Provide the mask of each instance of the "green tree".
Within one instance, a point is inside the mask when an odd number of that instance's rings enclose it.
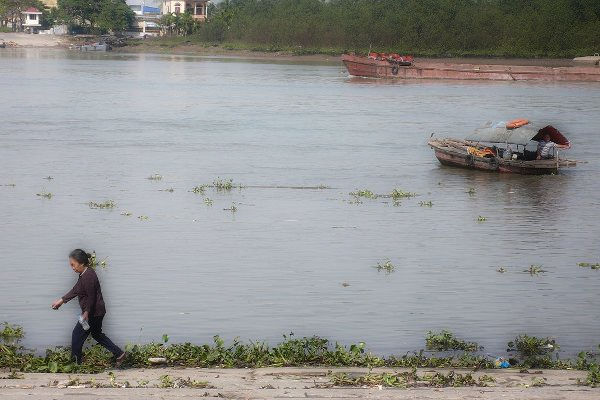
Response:
[[[116,32],[124,30],[133,23],[136,16],[124,0],[58,0],[58,13],[61,20],[71,26],[85,30],[94,31],[97,29],[103,32],[111,31]]]
[[[127,4],[122,0],[105,0],[101,2],[101,8],[99,14],[98,12],[97,21],[98,27],[104,31],[117,32],[121,32],[130,26],[131,26],[135,19],[135,14]]]

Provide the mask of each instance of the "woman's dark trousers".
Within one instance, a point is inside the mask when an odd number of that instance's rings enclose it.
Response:
[[[88,322],[90,326],[89,330],[86,332],[78,322],[72,332],[72,347],[71,345],[72,357],[76,359],[77,364],[81,364],[82,360],[82,351],[83,345],[89,334],[91,334],[92,338],[112,353],[116,357],[120,356],[123,352],[120,348],[113,343],[102,331],[102,326],[103,316],[98,317],[89,317]]]

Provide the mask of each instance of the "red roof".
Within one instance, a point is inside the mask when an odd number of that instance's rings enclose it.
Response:
[[[24,11],[27,13],[41,13],[37,8],[33,7],[30,7]]]

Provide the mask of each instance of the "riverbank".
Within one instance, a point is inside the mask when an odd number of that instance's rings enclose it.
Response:
[[[255,60],[300,62],[334,64],[340,63],[340,56],[345,52],[341,49],[274,48],[267,46],[252,46],[239,43],[226,43],[220,44],[200,43],[184,37],[159,37],[161,38],[133,39],[128,39],[126,46],[113,48],[111,53],[120,54],[152,54],[203,57],[228,57]],[[29,48],[63,49],[72,44],[92,43],[98,41],[100,37],[93,37],[42,35],[35,35],[20,33],[1,33],[0,41],[7,43],[8,47]],[[479,56],[475,57],[424,57],[417,57],[420,62],[438,62],[505,65],[562,67],[574,65],[571,59],[535,58],[504,58]]]
[[[343,398],[402,399],[460,399],[464,398],[475,399],[567,399],[572,400],[595,399],[600,395],[600,389],[583,386],[577,382],[585,379],[585,373],[580,371],[566,371],[544,370],[537,371],[489,370],[478,371],[439,369],[420,369],[415,372],[423,380],[414,382],[414,386],[406,388],[377,385],[346,386],[334,377],[394,376],[400,374],[413,375],[413,370],[381,368],[371,370],[364,368],[290,368],[238,369],[191,369],[165,368],[160,369],[143,369],[115,370],[97,374],[15,374],[8,380],[8,372],[0,373],[0,399],[20,400],[18,399],[42,400],[82,396],[88,399],[146,399],[150,397],[174,399],[192,398],[267,399],[285,398],[292,399],[308,398],[319,399]],[[475,382],[485,382],[471,386],[448,387],[441,383],[432,383],[428,379],[436,374],[443,376],[471,376]]]
[[[332,48],[275,47],[260,45],[250,45],[242,43],[225,43],[219,44],[203,43],[184,37],[159,37],[140,40],[128,40],[127,45],[123,47],[112,49],[118,53],[149,53],[200,56],[218,56],[270,60],[290,60],[304,62],[339,62],[341,57],[346,51],[342,49]],[[419,61],[430,62],[430,61],[460,63],[510,65],[562,67],[574,65],[571,59],[557,58],[506,58],[480,55],[476,56],[459,56],[455,57],[424,55],[416,54]]]
[[[9,33],[0,33],[0,43],[4,42],[9,47],[41,48],[63,48],[68,46],[72,38],[68,36],[47,35],[37,34],[17,33],[11,32]]]

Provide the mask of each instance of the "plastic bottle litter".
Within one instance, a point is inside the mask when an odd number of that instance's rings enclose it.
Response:
[[[82,328],[86,331],[87,331],[90,329],[90,325],[89,325],[88,321],[84,320],[82,316],[80,315],[78,319],[78,321]]]
[[[505,359],[502,357],[500,357],[495,360],[494,364],[496,368],[508,368],[510,367],[510,363]]]

